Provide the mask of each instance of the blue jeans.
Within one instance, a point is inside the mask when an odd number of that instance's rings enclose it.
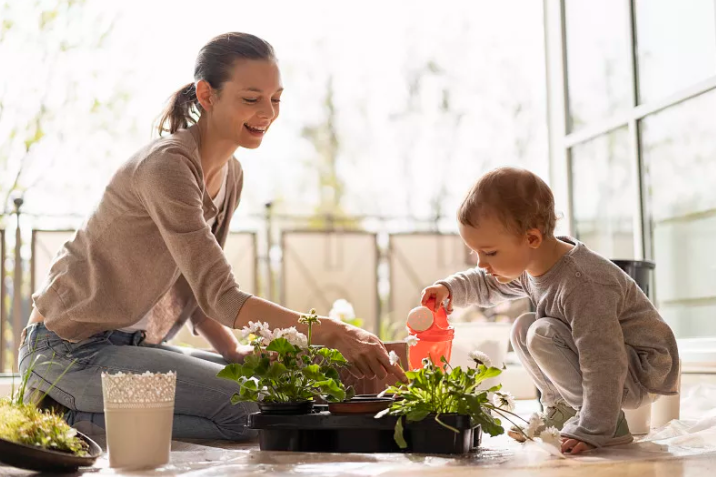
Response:
[[[239,441],[254,438],[257,432],[246,427],[248,414],[259,410],[254,403],[230,404],[230,397],[239,390],[236,384],[215,376],[227,364],[219,355],[203,351],[164,345],[151,345],[144,343],[144,332],[105,331],[77,343],[66,341],[47,329],[42,322],[29,326],[19,352],[20,370],[24,377],[32,362],[36,362],[28,381],[28,387],[44,392],[56,381],[48,396],[69,409],[65,418],[70,425],[77,425],[83,421],[88,421],[104,430],[103,398],[101,379],[101,372],[115,373],[119,372],[142,373],[147,371],[163,373],[173,371],[177,373],[173,431],[173,438],[220,439]],[[69,367],[67,373],[58,381],[59,376]]]

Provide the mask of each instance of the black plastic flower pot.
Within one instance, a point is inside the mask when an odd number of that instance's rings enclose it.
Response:
[[[397,417],[388,416],[376,420],[372,414],[357,414],[335,415],[325,411],[326,406],[316,405],[312,414],[296,415],[275,415],[256,413],[249,415],[249,428],[259,429],[259,442],[261,450],[273,450],[303,452],[340,452],[363,453],[408,452],[431,454],[465,454],[475,449],[480,443],[480,428],[471,429],[469,416],[453,415],[444,415],[440,417],[443,422],[457,429],[458,434],[436,423],[433,416],[428,416],[423,421],[404,424],[404,436],[409,448],[401,450],[393,438]]]
[[[611,261],[620,268],[635,281],[648,298],[653,299],[651,287],[652,276],[655,268],[655,263],[651,261],[633,260],[619,260],[615,259]]]
[[[258,402],[259,408],[262,414],[275,415],[296,415],[309,414],[312,410],[314,405],[313,401],[300,401],[296,402]]]
[[[406,423],[404,433],[410,452],[429,454],[464,454],[469,452],[473,449],[475,444],[474,433],[480,434],[480,428],[471,429],[470,417],[466,415],[449,414],[438,417],[443,423],[457,429],[457,433],[435,421],[435,415],[429,415],[420,421]]]

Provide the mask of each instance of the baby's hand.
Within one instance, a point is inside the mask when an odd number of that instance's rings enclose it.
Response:
[[[446,312],[449,313],[453,312],[452,305],[452,301],[450,300],[450,294],[448,288],[440,284],[436,284],[425,288],[422,292],[421,302],[422,306],[426,306],[434,312],[437,312],[445,300],[449,300]]]

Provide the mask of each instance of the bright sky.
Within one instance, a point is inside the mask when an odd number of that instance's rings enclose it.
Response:
[[[36,184],[26,195],[28,212],[86,214],[96,202],[114,169],[150,138],[150,128],[169,94],[192,79],[194,60],[203,43],[225,30],[251,32],[271,42],[278,53],[286,90],[282,100],[282,115],[257,151],[237,151],[247,176],[240,214],[257,213],[268,200],[278,201],[285,212],[310,213],[318,200],[316,153],[312,144],[300,135],[302,128],[325,121],[324,102],[329,75],[333,80],[340,142],[339,175],[346,183],[345,209],[350,213],[429,216],[436,196],[443,197],[443,213],[451,217],[463,193],[484,170],[503,164],[521,164],[547,177],[546,116],[541,2],[532,0],[443,2],[399,1],[382,2],[288,1],[243,2],[208,0],[202,2],[144,1],[103,2],[90,0],[68,29],[56,29],[38,39],[29,27],[14,49],[6,43],[2,51],[23,66],[4,79],[23,96],[13,95],[16,119],[30,113],[46,92],[56,112],[45,126],[47,136],[30,154],[25,182]],[[49,62],[40,54],[61,37],[76,37],[83,46],[62,55],[56,64]],[[114,27],[102,49],[94,50],[87,45],[114,19]],[[408,87],[410,78],[424,73],[410,113]],[[449,91],[451,107],[446,113],[440,109],[444,90]],[[10,115],[0,120],[0,137],[6,137]],[[428,62],[438,66],[439,74],[427,71]],[[101,102],[90,115],[94,97]],[[102,105],[113,98],[112,109]],[[66,97],[71,105],[60,108]]]

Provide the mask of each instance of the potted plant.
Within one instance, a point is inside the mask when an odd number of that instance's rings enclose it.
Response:
[[[101,448],[89,438],[78,432],[64,421],[62,415],[49,409],[43,409],[38,406],[71,366],[70,364],[44,394],[34,390],[28,393],[28,380],[38,360],[41,356],[37,356],[24,374],[17,390],[13,387],[10,397],[0,399],[0,461],[16,467],[32,470],[54,472],[69,472],[85,466],[91,466],[102,452]],[[42,364],[52,365],[52,360]]]
[[[474,351],[469,354],[476,366],[464,370],[460,367],[451,367],[444,357],[440,360],[445,366],[445,371],[426,358],[421,369],[405,372],[409,382],[389,387],[382,394],[392,394],[395,400],[390,407],[379,413],[374,417],[393,416],[398,418],[395,426],[394,439],[400,448],[422,453],[452,453],[464,448],[474,432],[484,431],[493,436],[505,433],[500,417],[511,422],[510,417],[521,418],[511,412],[515,402],[510,394],[501,392],[501,384],[483,390],[479,387],[485,380],[501,375],[501,370],[492,366],[488,356],[478,351]]]
[[[254,352],[246,357],[243,363],[229,364],[216,376],[236,382],[239,386],[239,391],[230,398],[233,404],[246,401],[257,402],[262,413],[281,414],[301,414],[310,412],[316,398],[320,398],[328,402],[338,402],[352,397],[352,389],[345,387],[340,378],[338,369],[347,366],[348,362],[338,350],[312,344],[312,327],[321,323],[312,308],[308,315],[300,315],[299,322],[308,326],[307,336],[297,331],[295,327],[271,331],[267,323],[251,322],[242,330],[244,336],[254,348]]]

